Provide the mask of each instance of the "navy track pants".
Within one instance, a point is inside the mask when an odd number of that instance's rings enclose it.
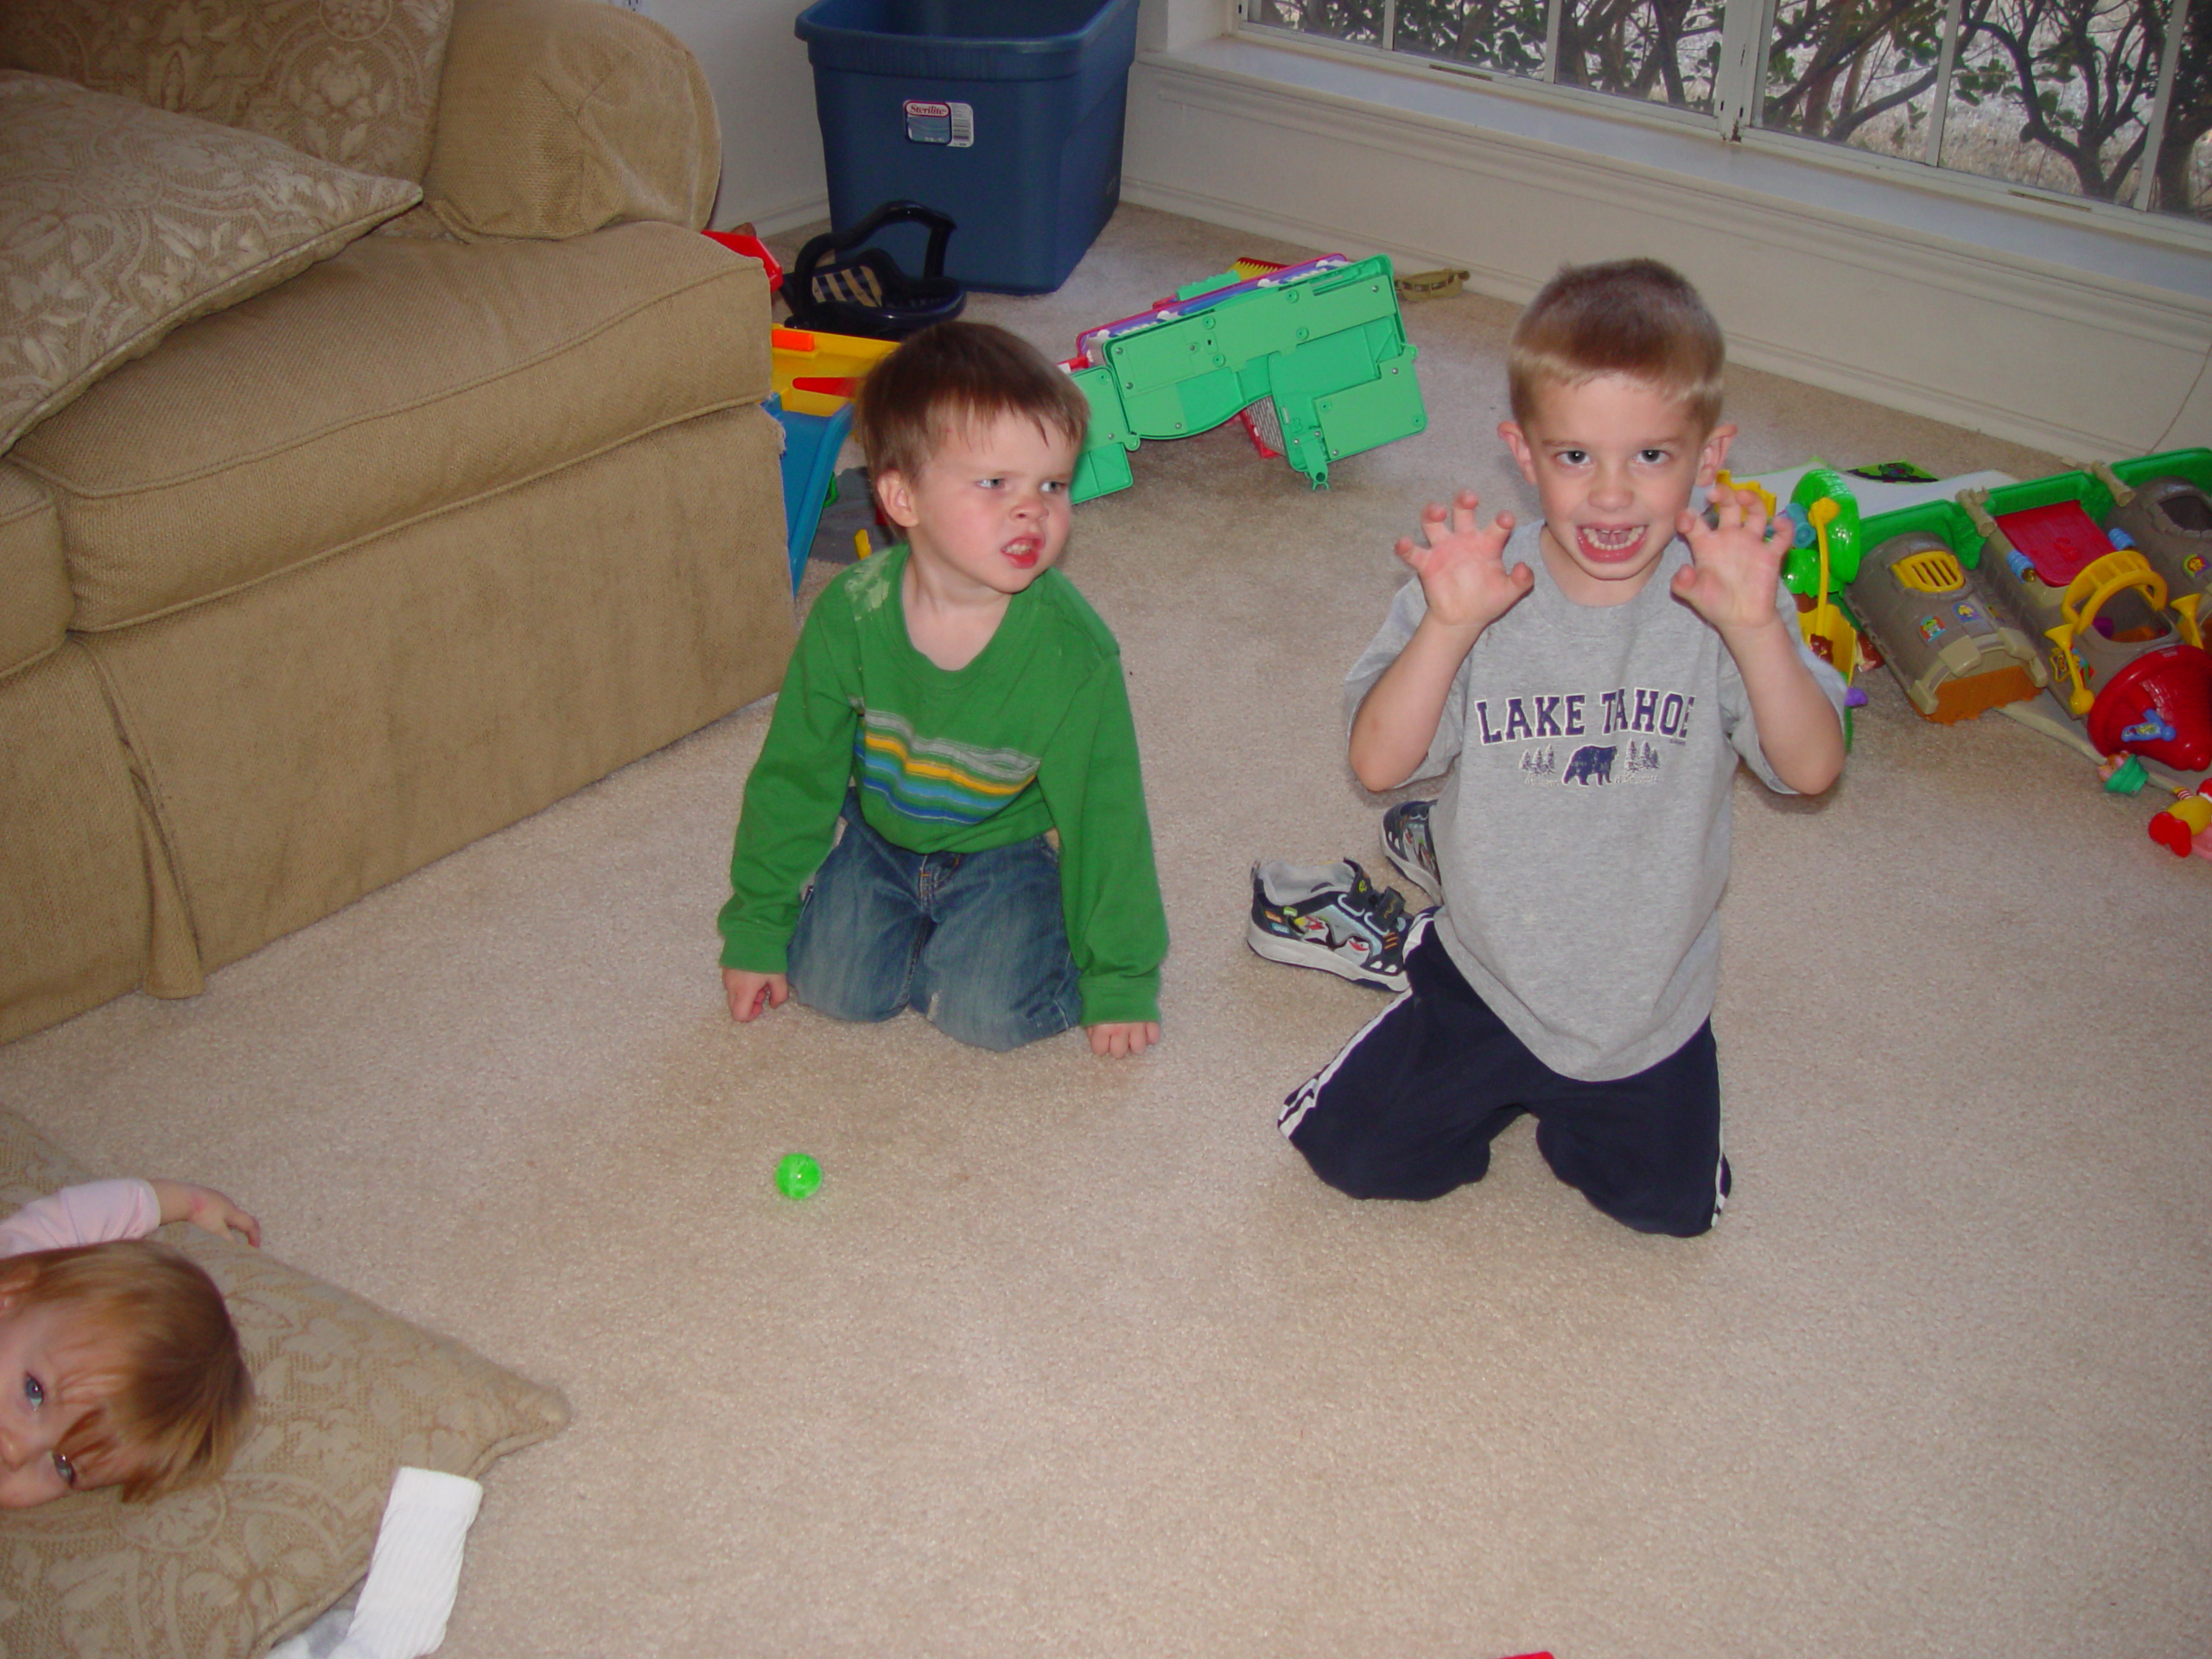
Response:
[[[1722,1147],[1717,1055],[1709,1020],[1674,1054],[1638,1074],[1596,1083],[1565,1077],[1541,1064],[1467,984],[1423,917],[1408,955],[1408,988],[1356,1035],[1328,1065],[1287,1096],[1279,1125],[1322,1180],[1355,1198],[1434,1198],[1487,1173],[1491,1140],[1524,1112],[1538,1118],[1537,1146],[1556,1177],[1580,1191],[1599,1209],[1637,1231],[1688,1236],[1706,1233],[1718,1217],[1730,1182]]]

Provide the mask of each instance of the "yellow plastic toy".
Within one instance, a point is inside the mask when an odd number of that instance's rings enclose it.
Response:
[[[774,390],[786,412],[830,416],[845,406],[866,374],[897,346],[895,341],[779,327],[772,334],[772,360]]]
[[[1859,665],[1857,629],[1830,597],[1833,588],[1828,528],[1842,510],[1834,497],[1822,496],[1813,500],[1805,510],[1814,527],[1819,550],[1817,588],[1814,607],[1800,615],[1801,628],[1807,641],[1816,648],[1824,640],[1829,648],[1823,653],[1848,685]]]
[[[2093,625],[2108,601],[2124,591],[2139,591],[2154,614],[2167,607],[2166,583],[2139,555],[2124,549],[2109,553],[2088,564],[2068,588],[2060,606],[2061,623],[2045,631],[2056,647],[2052,658],[2069,687],[2064,698],[2075,718],[2085,717],[2096,701],[2075,643]],[[2194,614],[2196,595],[2189,595],[2186,609],[2177,605],[2184,636],[2190,645],[2202,648]],[[2129,634],[2114,634],[2125,643],[2134,642]]]
[[[1778,509],[1779,503],[1772,490],[1758,480],[1737,480],[1725,468],[1716,474],[1715,486],[1721,489],[1748,492],[1759,499],[1768,520],[1771,521]]]

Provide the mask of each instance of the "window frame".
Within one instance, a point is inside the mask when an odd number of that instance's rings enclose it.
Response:
[[[1780,0],[1742,0],[1724,9],[1721,62],[1716,67],[1712,113],[1560,84],[1549,78],[1556,60],[1560,19],[1567,0],[1548,0],[1545,78],[1440,60],[1251,21],[1259,0],[1229,0],[1230,37],[1358,63],[1420,79],[1437,73],[1497,95],[1625,122],[1705,133],[1719,142],[1821,167],[2066,222],[2088,219],[2101,229],[2178,248],[2212,251],[2212,220],[2148,207],[2190,0],[2166,0],[2168,22],[2157,91],[2150,114],[2156,142],[2146,145],[2133,201],[2105,201],[1939,165],[1923,158],[1897,156],[1758,125],[1765,92],[1764,48]],[[1946,29],[1941,75],[1930,95],[1947,92],[1955,67],[1961,0],[1946,0]],[[1939,146],[1947,112],[1948,99],[1933,105],[1931,141]],[[1387,18],[1394,19],[1398,0],[1384,0]]]

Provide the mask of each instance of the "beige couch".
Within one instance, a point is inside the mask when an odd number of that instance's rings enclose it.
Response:
[[[365,171],[419,180],[423,204],[267,289],[181,326],[27,430],[0,465],[0,1039],[36,1029],[130,989],[189,996],[218,968],[774,689],[792,635],[773,422],[758,406],[769,391],[768,298],[760,270],[701,237],[720,164],[714,111],[697,65],[668,32],[601,0],[455,0],[448,35],[433,0],[381,10],[419,26],[412,76],[424,132],[377,147],[398,96],[365,92],[358,41],[315,66],[298,42],[272,38],[292,0],[225,0],[246,23],[218,75],[118,60],[114,0],[10,0],[0,28],[0,65],[181,109],[270,128],[267,87],[306,87],[307,137]],[[237,67],[257,29],[284,65]],[[379,8],[330,8],[327,16],[373,19]]]

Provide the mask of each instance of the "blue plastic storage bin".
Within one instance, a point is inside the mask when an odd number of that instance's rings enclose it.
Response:
[[[813,67],[834,226],[845,229],[890,199],[914,200],[951,215],[959,226],[947,249],[947,273],[970,287],[1015,293],[1049,292],[1065,280],[1118,204],[1127,76],[1134,57],[1138,0],[813,0],[795,24]],[[881,242],[907,270],[918,270],[924,238],[909,226],[887,231]]]

